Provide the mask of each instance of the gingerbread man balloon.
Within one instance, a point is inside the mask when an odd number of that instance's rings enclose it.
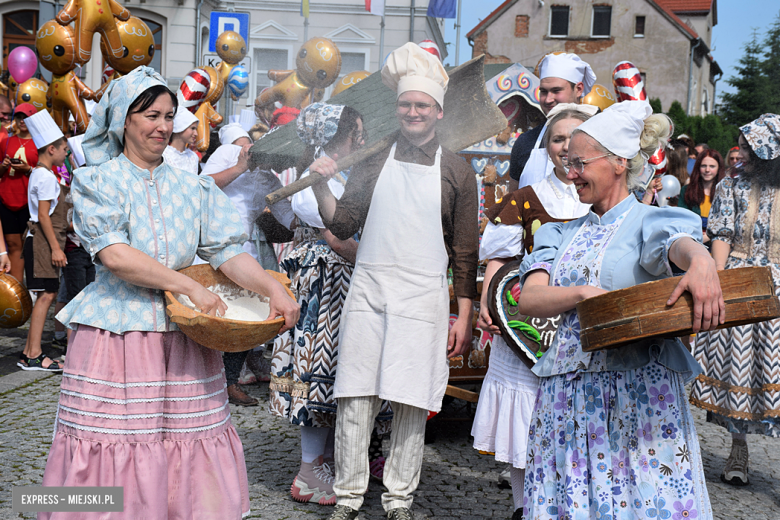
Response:
[[[303,108],[313,102],[321,100],[325,89],[337,80],[341,67],[341,58],[339,50],[330,39],[317,37],[309,40],[300,49],[296,58],[296,70],[270,70],[267,77],[279,83],[262,91],[255,101],[255,112],[262,121],[268,124],[275,108],[274,103],[279,102],[284,106]]]
[[[75,21],[76,32],[76,59],[82,64],[87,62],[91,59],[93,34],[99,33],[114,57],[121,58],[123,54],[122,42],[116,23],[115,18],[125,21],[130,17],[130,12],[114,0],[69,0],[63,9],[59,12],[55,18],[58,23],[65,27]]]
[[[102,40],[100,45],[101,51],[107,63],[113,70],[112,74],[107,78],[101,87],[96,93],[96,100],[99,101],[108,85],[111,81],[129,73],[139,66],[145,66],[152,62],[155,51],[154,36],[145,22],[139,18],[132,16],[125,21],[118,21],[116,25],[121,36],[122,48],[122,57],[116,58],[109,52]]]
[[[246,48],[246,44],[242,36],[234,31],[225,31],[218,36],[216,43],[216,50],[218,55],[223,61],[216,65],[216,70],[220,73],[223,83],[227,83],[231,71],[239,62],[245,58],[247,52]]]
[[[31,78],[26,81],[17,87],[15,98],[15,104],[19,105],[23,103],[28,103],[33,105],[37,111],[47,108],[47,104],[48,90],[49,86],[47,82],[43,80],[35,78]]]
[[[94,99],[94,93],[72,72],[76,65],[75,42],[75,37],[71,28],[50,20],[42,25],[37,34],[36,41],[36,47],[40,60],[41,65],[53,74],[48,91],[52,115],[56,123],[65,134],[68,130],[69,114],[73,115],[78,133],[85,132],[89,122],[89,117],[82,99]]]

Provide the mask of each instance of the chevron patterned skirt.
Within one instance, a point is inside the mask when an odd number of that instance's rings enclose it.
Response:
[[[291,289],[301,307],[300,319],[294,328],[275,339],[272,363],[269,407],[272,414],[289,419],[292,424],[319,427],[335,427],[336,400],[332,395],[338,361],[338,336],[342,309],[349,287],[353,266],[321,242],[305,242],[297,247],[280,265],[291,280]],[[384,403],[377,420],[379,434],[387,432],[392,413],[388,403]]]
[[[694,354],[704,372],[695,380],[690,398],[692,404],[708,411],[708,421],[721,425],[733,433],[763,434],[773,437],[780,437],[780,318],[775,320],[698,334],[696,338]],[[780,297],[780,288],[776,288],[776,294]]]

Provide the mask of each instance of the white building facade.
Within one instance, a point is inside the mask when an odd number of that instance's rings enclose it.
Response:
[[[358,70],[377,71],[389,52],[409,41],[434,40],[446,56],[446,47],[443,36],[444,20],[426,17],[428,0],[385,0],[384,37],[381,28],[382,18],[366,12],[364,0],[329,0],[311,1],[307,26],[301,12],[301,0],[238,0],[231,2],[208,0],[118,0],[121,4],[147,23],[154,34],[156,51],[152,66],[165,77],[172,89],[177,88],[182,78],[192,69],[203,64],[203,55],[211,54],[208,49],[211,11],[247,13],[250,21],[247,55],[251,60],[250,83],[247,95],[238,103],[245,106],[251,104],[260,91],[272,83],[266,75],[269,69],[294,69],[296,55],[303,42],[316,36],[327,37],[336,44],[342,55],[342,75]],[[0,2],[0,18],[2,22],[2,37],[3,70],[7,70],[7,55],[18,45],[34,46],[36,28],[53,17],[65,2],[12,0]],[[83,67],[79,74],[90,88],[97,89],[100,85],[103,64],[99,53],[93,53],[93,59]],[[97,34],[93,49],[99,49]]]

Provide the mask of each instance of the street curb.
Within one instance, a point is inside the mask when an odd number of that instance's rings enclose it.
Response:
[[[39,371],[27,371],[21,370],[2,377],[0,377],[0,396],[10,392],[29,385],[37,381],[52,377],[60,373],[55,373]]]

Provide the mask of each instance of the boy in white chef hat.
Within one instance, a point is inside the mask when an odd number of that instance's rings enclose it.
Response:
[[[28,205],[30,213],[29,231],[25,240],[23,253],[28,290],[39,292],[33,310],[26,345],[17,364],[21,369],[57,372],[63,369],[61,364],[50,359],[41,352],[41,336],[48,311],[59,290],[59,270],[67,264],[66,256],[63,251],[67,226],[66,212],[57,211],[61,185],[52,170],[63,165],[68,151],[67,140],[47,111],[42,110],[24,120],[38,150],[38,163],[31,173],[28,186]]]
[[[407,43],[389,55],[381,74],[385,85],[397,92],[396,115],[402,129],[395,143],[353,168],[342,197],[337,201],[324,181],[313,186],[323,221],[335,236],[344,240],[363,228],[349,293],[342,314],[334,395],[338,400],[335,439],[336,474],[333,488],[338,502],[331,520],[356,519],[370,475],[367,454],[372,425],[384,399],[391,402],[394,415],[389,454],[384,468],[382,504],[390,520],[411,519],[412,494],[419,483],[427,412],[440,410],[449,374],[447,358],[462,354],[471,343],[472,298],[476,297],[476,271],[478,256],[478,227],[474,225],[478,210],[476,180],[470,167],[453,152],[441,148],[436,132],[438,120],[442,120],[449,77],[440,61],[414,43]],[[452,266],[454,293],[458,302],[458,318],[449,330],[447,267]],[[322,156],[310,167],[310,171],[330,178],[338,172],[334,160]]]
[[[589,64],[583,61],[578,55],[569,53],[549,54],[543,58],[539,65],[539,98],[542,111],[546,116],[558,103],[577,103],[590,92],[596,80],[596,76]],[[511,153],[510,166],[510,178],[519,182],[518,188],[531,185],[547,177],[553,167],[542,141],[546,127],[546,123],[524,133],[516,140]]]

